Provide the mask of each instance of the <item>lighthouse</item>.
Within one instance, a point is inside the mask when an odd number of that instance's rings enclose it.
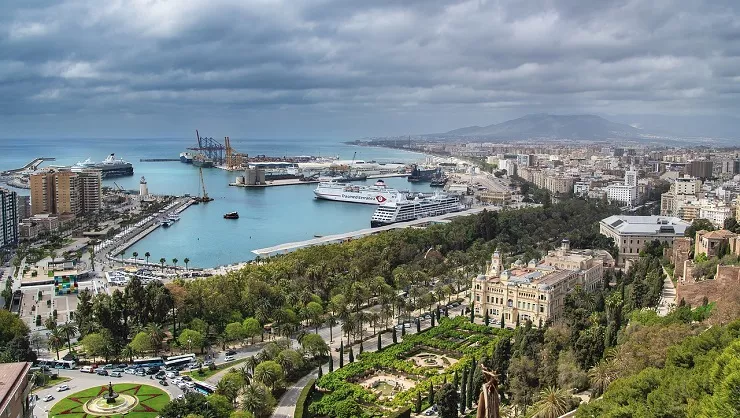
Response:
[[[140,180],[140,184],[139,191],[141,200],[142,199],[146,198],[149,194],[147,184],[145,177],[142,176]]]

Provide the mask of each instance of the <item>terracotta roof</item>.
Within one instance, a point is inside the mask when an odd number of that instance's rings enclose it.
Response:
[[[722,239],[731,238],[738,235],[727,230],[716,230],[707,233],[703,235],[703,238],[714,239]]]
[[[31,364],[24,362],[20,362],[16,363],[12,363],[0,364],[0,412],[4,411],[7,407],[13,396],[23,382],[23,377],[27,374]]]

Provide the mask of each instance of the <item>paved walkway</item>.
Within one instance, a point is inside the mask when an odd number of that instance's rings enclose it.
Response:
[[[303,389],[311,378],[317,377],[317,373],[318,369],[315,369],[307,375],[302,378],[297,382],[287,389],[280,399],[280,401],[273,413],[271,418],[290,418],[294,416],[296,403],[299,396]]]
[[[676,302],[677,296],[675,287],[669,275],[665,272],[664,268],[664,282],[660,300],[657,311],[659,316],[665,316],[669,314],[674,306],[678,303]]]

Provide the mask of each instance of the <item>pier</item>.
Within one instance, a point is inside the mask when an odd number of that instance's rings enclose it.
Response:
[[[267,181],[263,184],[257,184],[233,183],[229,183],[229,186],[249,188],[260,188],[281,186],[285,186],[305,184],[314,184],[319,183],[319,180],[312,180],[290,179],[283,179],[279,180],[271,180]]]
[[[57,159],[53,157],[38,157],[30,162],[24,166],[20,168],[8,170],[3,172],[3,174],[10,174],[24,171],[29,170],[36,170],[40,165],[42,163],[46,161],[54,161]]]
[[[478,207],[463,211],[450,213],[433,217],[423,218],[411,221],[396,223],[375,228],[368,228],[346,233],[324,236],[302,241],[282,244],[261,249],[254,250],[251,252],[263,258],[289,253],[299,249],[319,245],[334,244],[344,242],[389,230],[412,227],[418,227],[430,224],[439,223],[445,223],[456,217],[472,215],[481,212],[485,209],[492,210],[497,210],[497,207]]]
[[[138,161],[143,162],[177,162],[181,161],[180,159],[166,158],[155,158],[151,159],[141,159]]]

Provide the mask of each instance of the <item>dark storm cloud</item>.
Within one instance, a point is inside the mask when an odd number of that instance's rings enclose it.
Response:
[[[11,1],[0,4],[0,114],[7,121],[15,115],[109,113],[125,112],[163,114],[199,109],[268,109],[303,106],[303,110],[380,113],[448,107],[462,113],[473,109],[504,108],[516,111],[591,111],[627,114],[634,113],[682,114],[688,112],[736,113],[740,80],[740,22],[738,1],[646,1],[490,0],[458,1],[418,0],[411,1],[265,0],[117,0]]]

